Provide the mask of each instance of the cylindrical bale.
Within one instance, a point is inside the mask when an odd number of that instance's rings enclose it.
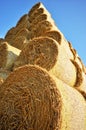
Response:
[[[9,129],[12,130],[14,129],[19,130],[23,129],[28,130],[34,130],[32,129],[39,130],[51,130],[60,129],[61,125],[61,104],[62,106],[61,96],[59,92],[56,87],[56,85],[52,78],[48,75],[46,71],[44,71],[38,67],[32,66],[24,66],[24,67],[17,69],[6,79],[4,83],[0,89],[0,129],[4,129],[5,130]]]
[[[24,14],[19,20],[16,25],[16,27],[19,26],[23,26],[23,28],[25,24],[28,20],[28,15],[26,14]]]
[[[81,92],[81,93],[85,98],[86,100],[86,73],[85,75],[82,71],[82,81],[80,85],[76,86],[77,85],[74,86],[77,90]]]
[[[26,28],[21,28],[21,30],[20,30],[16,33],[15,38],[20,36],[24,36],[27,37],[29,32],[30,31]]]
[[[51,17],[50,15],[46,14],[43,14],[39,15],[39,16],[34,18],[34,20],[30,23],[30,27],[28,28],[29,30],[33,29],[36,25],[43,21],[50,21],[55,27],[55,22],[54,21]]]
[[[13,67],[13,63],[14,63],[17,57],[20,53],[20,50],[16,48],[13,47],[6,42],[2,42],[4,43],[0,44],[0,68],[2,68],[9,69],[9,70]]]
[[[85,130],[86,128],[86,104],[84,99],[80,93],[74,89],[68,86],[60,80],[56,79],[50,75],[47,71],[37,66],[33,65],[26,65],[28,66],[24,66],[17,69],[12,73],[10,75],[4,82],[0,89],[0,129],[6,130],[10,129],[11,130],[15,129],[18,130],[24,129],[25,130]]]
[[[23,49],[23,48],[26,44],[27,40],[25,36],[18,36],[20,37],[16,37],[13,42],[12,46],[13,46],[21,50]]]
[[[41,36],[46,35],[47,30],[48,32],[51,31],[49,32],[54,31],[58,31],[60,33],[61,37],[61,47],[63,52],[65,50],[67,54],[67,57],[69,57],[69,59],[73,59],[74,58],[69,46],[68,43],[63,35],[56,26],[53,19],[51,17],[50,13],[47,11],[46,10],[44,6],[42,8],[44,9],[44,12],[40,15],[36,16],[34,15],[34,18],[31,23],[29,29],[31,31],[29,35],[28,34],[28,39]],[[31,12],[35,12],[36,12],[36,11],[41,5],[42,6],[41,3],[36,3],[38,4],[34,6],[31,10]],[[35,7],[36,9],[35,11],[34,11],[33,11]],[[44,17],[45,20],[43,20]],[[31,13],[33,14],[35,13]],[[35,24],[36,23],[38,24]]]
[[[5,36],[5,40],[10,44],[12,44],[14,36],[15,36],[16,32],[16,28],[15,27],[11,27],[13,28],[9,29]]]
[[[76,50],[73,48],[71,43],[69,42],[68,42],[70,49],[73,54],[74,58],[74,60],[79,66],[84,73],[86,73],[85,65],[83,63]]]
[[[34,18],[44,13],[45,14],[50,15],[51,16],[49,12],[48,11],[40,1],[39,3],[35,4],[31,9],[28,14],[29,20],[31,22],[32,22]]]
[[[86,103],[82,95],[75,89],[67,85],[63,82],[57,78],[54,77],[55,80],[57,85],[60,88],[58,88],[62,96],[64,106],[63,104],[62,109],[63,111],[62,116],[62,123],[61,130],[85,130],[86,128]],[[83,112],[80,112],[81,111]],[[68,120],[65,120],[66,119]],[[83,123],[80,123],[81,122]]]
[[[76,80],[77,76],[76,72],[76,68],[73,64],[67,57],[65,53],[65,50],[63,50],[63,53],[59,46],[59,43],[55,40],[51,38],[47,37],[40,37],[29,41],[25,47],[21,52],[19,56],[14,64],[14,68],[27,64],[35,64],[40,66],[46,69],[51,73],[65,82],[69,85],[71,86],[75,85]]]
[[[52,31],[48,31],[43,34],[43,36],[47,36],[54,39],[55,40],[61,45],[62,36],[61,35],[59,31],[55,30],[50,30]]]
[[[57,27],[53,25],[50,21],[43,21],[38,24],[34,25],[34,28],[30,28],[29,30],[31,31],[28,35],[28,39],[30,39],[41,36],[48,31],[55,30],[57,30]],[[32,30],[30,30],[30,29],[31,29]]]

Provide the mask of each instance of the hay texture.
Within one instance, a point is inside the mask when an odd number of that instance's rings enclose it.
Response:
[[[48,75],[46,71],[43,70],[38,67],[32,66],[25,66],[23,67],[18,69],[11,74],[5,81],[0,91],[0,129],[4,129],[5,130],[9,129],[12,130],[14,129],[19,130],[19,129],[30,130],[36,129],[37,130],[49,130],[60,129],[61,125],[61,104],[62,106],[61,100],[61,96],[59,92],[56,87],[56,85],[52,78]]]
[[[85,115],[86,110],[86,106],[83,96],[74,89],[68,86],[60,80],[56,79],[49,74],[48,72],[41,68],[37,66],[30,65],[28,66],[24,66],[15,70],[5,81],[1,87],[0,90],[0,129],[7,130],[7,129],[14,130],[12,129],[20,130],[18,129],[31,130],[61,130],[76,130],[80,129],[81,130],[85,130],[86,124],[85,126],[86,120]],[[71,99],[72,95],[73,97],[71,101]]]
[[[3,82],[3,80],[0,76],[0,87]]]
[[[2,42],[4,43],[0,44],[0,68],[4,68],[9,70],[13,67],[12,66],[20,52],[20,50],[18,50],[18,49],[13,47],[6,42]]]
[[[57,41],[53,39],[48,37],[40,37],[29,41],[29,42],[21,52],[14,65],[14,67],[18,67],[26,64],[33,64],[33,65],[35,64],[41,66],[43,68],[47,69],[50,73],[54,74],[54,75],[62,80],[68,84],[72,86],[75,85],[77,75],[76,77],[76,69],[72,62],[69,60],[65,54],[65,51],[62,52],[59,47],[59,43],[55,42]]]

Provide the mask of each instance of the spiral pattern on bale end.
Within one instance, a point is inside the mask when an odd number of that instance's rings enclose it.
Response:
[[[26,64],[33,64],[33,65],[35,64],[40,66],[48,70],[50,70],[55,64],[57,60],[58,52],[58,47],[56,41],[51,38],[47,37],[38,37],[40,38],[36,38],[30,41],[29,42],[21,52],[19,58],[18,56],[16,63],[15,61],[14,67],[18,67]]]
[[[22,129],[27,130],[51,130],[58,130],[60,129],[61,121],[61,97],[59,92],[54,81],[45,70],[42,69],[37,66],[29,65],[28,67],[27,65],[17,69],[12,73],[10,75],[5,81],[2,86],[0,92],[0,129],[8,130],[6,129],[14,130],[14,129],[18,130]]]

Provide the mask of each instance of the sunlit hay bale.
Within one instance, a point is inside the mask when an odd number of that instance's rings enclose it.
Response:
[[[79,66],[84,73],[86,73],[85,65],[83,63],[77,52],[72,46],[72,44],[68,41],[70,49],[73,54],[74,58],[74,60]]]
[[[26,37],[22,36],[19,36],[15,38],[12,45],[13,46],[21,50],[22,50],[24,46],[25,46],[27,41]]]
[[[19,20],[16,25],[16,27],[21,26],[24,28],[24,27],[28,27],[26,25],[27,22],[28,24],[28,15],[26,14],[24,14]]]
[[[81,67],[80,64],[77,63],[77,61],[73,61],[71,62],[75,65],[76,69],[76,72],[77,76],[75,84],[73,87],[74,87],[80,92],[82,93],[80,94],[84,94],[83,95],[86,99],[86,76],[84,72],[83,72]]]
[[[83,72],[83,81],[81,85],[77,87],[75,86],[76,89],[81,92],[81,93],[84,97],[86,100],[86,76]]]
[[[42,36],[46,33],[46,31],[58,31],[60,34],[61,35],[61,39],[63,39],[61,40],[61,49],[62,49],[62,51],[65,49],[65,50],[67,57],[69,57],[69,59],[73,59],[73,55],[72,52],[71,52],[67,41],[59,29],[56,26],[53,19],[51,17],[50,13],[46,10],[46,8],[42,5],[42,3],[37,3],[38,4],[32,7],[31,12],[29,12],[29,15],[30,15],[29,17],[29,22],[31,18],[34,18],[32,19],[29,29],[31,31],[30,34],[28,35],[28,39],[32,38]],[[42,8],[45,11],[40,14],[39,9],[41,9]],[[37,16],[34,15],[37,12],[38,15]],[[47,22],[47,26],[45,22]],[[30,15],[30,13],[32,14]],[[32,17],[30,17],[31,15]],[[40,15],[39,14],[40,14]],[[44,20],[45,19],[45,20]],[[45,25],[46,25],[46,26]]]
[[[28,28],[29,30],[33,29],[36,25],[43,21],[48,21],[52,23],[54,27],[55,26],[56,26],[54,21],[51,17],[50,15],[46,14],[43,14],[39,15],[39,16],[34,18],[34,20],[30,23],[30,27]]]
[[[41,36],[46,32],[48,31],[55,30],[58,28],[51,23],[52,22],[47,21],[43,21],[38,24],[34,25],[34,27],[35,28],[31,29],[31,31],[28,36],[28,39],[30,39]]]
[[[40,1],[39,3],[35,4],[31,9],[28,14],[29,20],[31,22],[32,22],[34,18],[44,13],[45,14],[47,14],[51,16],[49,12],[48,11]]]
[[[32,16],[28,17],[29,22],[31,23],[39,16],[43,14],[45,14],[45,12],[44,8],[38,8],[33,14]]]
[[[60,44],[61,44],[61,40],[62,38],[60,32],[59,32],[55,30],[51,30],[53,31],[48,31],[43,34],[43,36],[47,36],[54,39],[55,40]]]
[[[62,112],[62,123],[61,130],[85,130],[86,128],[86,103],[82,95],[75,89],[69,86],[57,78],[54,77],[55,80],[58,88],[61,94],[63,101],[64,106],[63,104],[62,109],[64,111],[64,115]],[[83,112],[80,112],[81,111]],[[83,123],[80,123],[81,122]]]
[[[8,44],[12,44],[14,36],[15,36],[16,32],[16,28],[15,27],[11,27],[13,28],[9,29],[5,36],[5,40],[8,42],[10,43]]]
[[[1,68],[0,71],[0,78],[4,80],[3,81],[10,75],[11,71],[9,70],[8,70]]]
[[[15,61],[17,57],[20,53],[20,50],[16,48],[13,47],[6,42],[2,42],[4,43],[0,44],[0,68],[4,68],[10,70],[11,70],[12,67],[14,62],[15,62]]]
[[[13,41],[12,42],[12,46],[13,46],[19,49],[22,49],[23,45],[27,40],[27,38],[29,33],[28,29],[24,28],[21,28],[21,30],[18,30],[18,31],[14,37]]]
[[[19,130],[23,129],[28,130],[51,130],[60,129],[61,125],[61,109],[62,105],[61,96],[53,79],[49,75],[47,72],[38,67],[32,66],[24,66],[21,68],[17,69],[7,78],[3,84],[3,85],[0,90],[0,129],[7,130],[9,129],[12,130],[14,129]]]
[[[51,38],[47,37],[40,37],[29,41],[25,47],[21,52],[19,56],[14,64],[14,68],[27,64],[33,64],[33,65],[35,64],[40,66],[44,68],[54,75],[59,78],[65,82],[69,85],[71,86],[75,85],[76,80],[77,76],[76,72],[76,68],[71,61],[67,58],[65,54],[65,49],[62,53],[60,50],[59,43],[55,40]]]
[[[27,28],[20,28],[22,29],[18,31],[16,35],[16,37],[23,36],[25,36],[27,38],[29,32]]]
[[[28,130],[78,130],[85,130],[86,128],[86,104],[84,99],[80,93],[74,89],[66,85],[66,84],[59,80],[49,75],[49,73],[43,69],[37,66],[33,65],[26,65],[28,66],[24,66],[17,69],[12,73],[10,75],[5,81],[1,87],[0,92],[0,129],[7,130],[7,129],[14,130],[12,129],[21,130],[21,129]]]
[[[29,23],[25,23],[21,22],[23,20],[20,20],[20,21],[16,27],[13,27],[9,30],[8,31],[5,36],[5,40],[8,42],[10,42],[8,43],[12,45],[15,38],[18,33],[19,36],[21,31],[21,34],[25,34],[27,35],[26,32],[28,32],[28,29],[27,28],[29,27]],[[22,24],[19,24],[20,23]],[[26,25],[25,26],[25,24],[26,24]],[[24,33],[23,33],[23,32],[24,32]]]

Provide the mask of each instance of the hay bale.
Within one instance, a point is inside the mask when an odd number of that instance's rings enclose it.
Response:
[[[66,84],[59,80],[49,75],[49,73],[43,69],[37,66],[30,65],[28,66],[24,66],[15,70],[5,81],[0,89],[0,129],[4,129],[5,130],[9,129],[11,130],[15,129],[17,130],[21,129],[30,130],[36,129],[35,130],[63,130],[76,130],[80,129],[81,130],[85,130],[86,128],[86,124],[85,126],[86,120],[85,115],[86,110],[86,106],[83,96],[74,89],[66,85]],[[72,95],[74,97],[71,99]]]
[[[11,27],[13,28],[9,29],[5,36],[5,40],[10,44],[12,44],[13,39],[16,33],[17,32],[15,27]]]
[[[6,42],[2,42],[4,43],[0,44],[0,68],[4,68],[10,70],[12,69],[13,65],[13,64],[15,61],[20,52],[20,50],[16,48],[13,47]]]
[[[62,51],[60,48],[59,43],[55,40],[51,38],[47,37],[40,37],[29,41],[25,47],[21,52],[19,56],[14,64],[14,68],[27,64],[33,64],[33,65],[35,64],[40,66],[46,69],[51,73],[65,82],[69,85],[71,86],[75,85],[76,80],[77,76],[76,72],[76,68],[72,62],[68,59],[65,53],[65,50]]]
[[[28,15],[26,14],[24,14],[19,20],[16,25],[16,27],[21,26],[25,27],[23,26],[26,24],[28,20]]]
[[[34,26],[35,26],[41,22],[44,21],[49,21],[55,26],[54,20],[52,19],[50,15],[44,14],[42,14],[34,18],[34,20],[30,23],[30,27],[28,29],[30,30],[34,28]]]
[[[5,130],[9,129],[11,130],[16,129],[16,130],[20,129],[31,130],[33,129],[38,130],[53,130],[56,128],[60,129],[61,117],[61,97],[59,92],[56,88],[56,84],[55,83],[49,75],[44,71],[38,67],[32,66],[25,66],[22,68],[20,68],[13,72],[5,81],[3,85],[0,90],[0,129],[4,129]]]
[[[21,30],[19,30],[16,34],[15,38],[21,36],[25,36],[27,39],[28,33],[29,35],[29,30],[26,28],[21,28]]]
[[[72,46],[72,44],[68,41],[69,46],[74,58],[73,59],[79,66],[84,73],[85,73],[85,67],[82,61],[77,52]]]
[[[28,36],[28,39],[31,39],[37,37],[42,36],[45,32],[53,30],[57,30],[56,26],[54,26],[51,22],[47,21],[43,21],[38,24],[34,25],[34,28],[31,28],[30,26],[29,30],[30,32]]]
[[[36,4],[31,8],[31,9],[28,14],[29,20],[31,23],[35,17],[40,16],[38,15],[45,13],[43,14],[47,14],[51,16],[50,14],[41,2],[40,2]]]
[[[55,30],[51,30],[53,31],[48,31],[43,34],[43,36],[47,37],[45,36],[47,36],[54,39],[55,40],[60,44],[61,44],[61,41],[62,37],[60,33],[61,32],[59,32]]]
[[[26,45],[27,40],[26,37],[22,36],[18,36],[20,37],[16,37],[13,42],[12,46],[13,46],[21,50],[23,49],[24,45]]]

